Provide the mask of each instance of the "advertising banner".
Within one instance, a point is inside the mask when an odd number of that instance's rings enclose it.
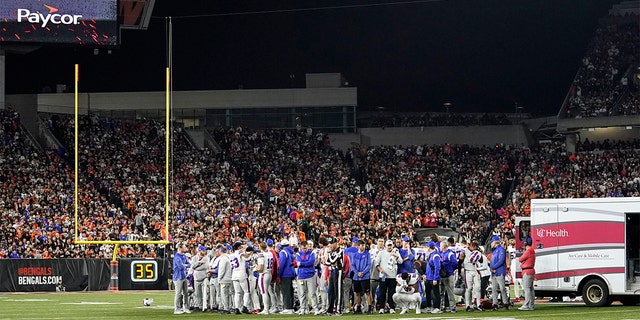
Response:
[[[146,259],[124,258],[118,260],[117,274],[112,274],[111,260],[107,259],[0,259],[0,292],[93,291],[102,291],[109,290],[112,279],[116,281],[118,290],[168,290],[168,280],[171,276],[170,271],[171,260],[167,259]]]
[[[118,19],[117,0],[98,0],[88,1],[66,0],[50,0],[46,2],[31,0],[12,0],[10,1],[0,1],[0,43],[70,44],[96,46],[116,46],[118,42]]]
[[[1,259],[0,264],[0,292],[30,292],[53,291],[99,291],[108,289],[110,272],[109,260],[105,259]]]

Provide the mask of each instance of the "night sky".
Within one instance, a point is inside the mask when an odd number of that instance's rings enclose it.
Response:
[[[150,26],[146,31],[122,30],[121,46],[108,55],[104,48],[95,56],[92,48],[67,47],[43,48],[25,55],[6,54],[7,93],[36,93],[62,82],[72,88],[74,63],[79,63],[81,70],[80,92],[135,91],[158,91],[164,89],[164,69],[167,63],[165,16],[173,16],[174,36],[174,90],[200,90],[304,87],[304,73],[341,72],[351,86],[358,86],[360,111],[375,110],[379,107],[400,111],[444,111],[443,102],[452,102],[452,112],[514,112],[514,100],[528,112],[536,116],[556,114],[579,67],[599,21],[617,1],[603,0],[486,1],[482,0],[405,2],[393,5],[254,14],[220,15],[225,13],[266,11],[397,2],[402,1],[358,0],[263,0],[191,1],[157,0]]]

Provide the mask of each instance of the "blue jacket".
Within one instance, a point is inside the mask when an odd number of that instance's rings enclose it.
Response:
[[[398,274],[400,274],[404,272],[408,273],[412,273],[415,271],[414,264],[413,265],[415,258],[415,253],[413,249],[408,250],[403,248],[400,248],[398,252],[403,261],[402,263],[398,265],[398,271],[397,269]]]
[[[354,273],[353,280],[359,281],[364,280],[370,280],[370,274],[372,262],[370,252],[366,251],[362,253],[356,252],[353,257],[350,261],[352,267],[351,271]],[[363,273],[363,277],[358,277],[359,272]]]
[[[353,256],[358,252],[358,248],[353,246],[351,246],[349,247],[344,249],[344,254],[348,256],[349,256],[350,261],[351,265],[352,268],[353,262]]]
[[[190,263],[186,256],[184,254],[176,253],[175,253],[173,261],[173,278],[172,276],[173,281],[183,280],[186,279],[187,275],[187,269],[190,265]]]
[[[436,251],[435,251],[430,254],[428,264],[426,268],[426,276],[427,280],[433,281],[433,280],[437,281],[441,281],[440,274],[441,262],[441,258],[438,252]]]
[[[279,254],[278,269],[278,278],[294,278],[296,275],[295,271],[293,267],[294,255],[293,249],[288,246],[284,246],[281,250]]]
[[[298,267],[298,279],[307,279],[313,277],[315,273],[315,262],[316,258],[315,254],[313,250],[309,250],[305,251],[299,250],[298,255],[297,253],[295,257]]]
[[[441,253],[442,264],[445,268],[447,271],[447,275],[448,277],[452,276],[457,268],[458,264],[458,261],[456,255],[451,249],[447,249],[447,250]]]
[[[489,266],[490,270],[496,270],[491,274],[494,276],[504,276],[506,273],[506,255],[504,247],[500,245],[498,245],[494,248]]]

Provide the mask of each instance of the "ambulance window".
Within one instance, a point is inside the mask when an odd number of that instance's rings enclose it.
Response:
[[[520,232],[519,235],[519,240],[522,241],[523,241],[529,237],[530,237],[530,221],[521,221],[519,225]]]

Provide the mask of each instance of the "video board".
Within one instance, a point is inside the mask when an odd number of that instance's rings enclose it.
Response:
[[[72,45],[101,46],[118,46],[118,0],[112,0],[0,0],[0,43],[68,44]]]

